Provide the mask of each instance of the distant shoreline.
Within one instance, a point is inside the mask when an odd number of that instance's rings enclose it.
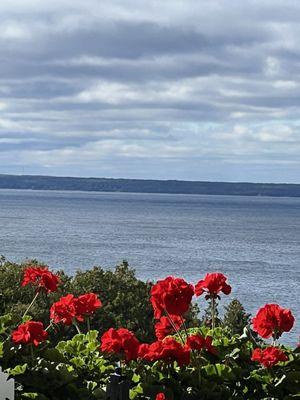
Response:
[[[300,184],[269,183],[225,182],[191,181],[169,180],[126,179],[102,178],[57,177],[53,176],[29,175],[12,175],[0,174],[0,189],[18,189],[60,191],[106,192],[132,193],[167,194],[221,195],[252,196],[287,197],[300,197]]]

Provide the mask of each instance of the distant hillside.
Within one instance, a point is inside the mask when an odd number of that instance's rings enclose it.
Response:
[[[286,197],[300,197],[300,184],[281,184],[259,183],[243,183],[192,181],[162,180],[119,179],[101,178],[83,178],[24,175],[20,176],[14,175],[0,175],[0,188],[13,189],[54,190],[92,191],[107,192],[127,192],[150,193],[196,194],[219,195],[269,196]]]

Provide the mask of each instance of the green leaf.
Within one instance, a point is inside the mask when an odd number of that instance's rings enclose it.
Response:
[[[22,365],[18,365],[13,368],[8,369],[7,371],[9,375],[14,376],[20,375],[24,374],[27,369],[28,365],[27,363],[26,363]]]
[[[81,367],[85,366],[85,360],[80,357],[75,357],[70,360],[70,361],[72,364],[78,368],[83,368]]]
[[[95,330],[93,330],[89,332],[86,335],[86,339],[90,342],[95,342],[97,341],[99,332]]]
[[[87,389],[91,391],[92,391],[97,387],[97,383],[93,381],[87,381],[86,384]]]
[[[204,366],[202,369],[204,370],[208,377],[218,377],[222,379],[228,380],[232,380],[235,377],[231,367],[221,364],[211,364]]]
[[[66,360],[65,358],[60,351],[56,348],[49,348],[44,351],[44,358],[50,361],[55,362],[61,363],[62,362],[66,362]]]
[[[4,334],[10,327],[14,323],[13,318],[11,314],[7,314],[0,316],[0,334]]]
[[[139,375],[135,373],[134,373],[132,377],[132,381],[135,383],[136,383],[140,382],[141,378],[140,375]]]
[[[238,358],[240,353],[240,349],[238,348],[234,348],[234,349],[229,355],[230,358],[236,359]]]
[[[22,393],[22,397],[28,398],[30,399],[34,399],[38,398],[39,394],[38,396],[38,393],[30,392],[26,392],[28,393]]]
[[[132,389],[130,389],[129,396],[130,400],[133,400],[139,398],[138,396],[142,394],[143,394],[143,388],[141,384],[139,384]]]

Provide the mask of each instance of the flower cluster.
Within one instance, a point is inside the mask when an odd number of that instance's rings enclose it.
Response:
[[[194,335],[192,335],[187,338],[187,345],[189,349],[194,350],[199,350],[197,351],[205,350],[212,354],[216,354],[217,353],[217,349],[212,345],[213,338],[210,336],[204,337],[198,334]]]
[[[283,362],[288,360],[288,358],[286,355],[280,348],[272,346],[270,346],[264,349],[258,348],[257,348],[253,351],[251,359],[252,361],[256,361],[263,365],[264,367],[268,368],[272,367],[278,363],[279,362]]]
[[[34,266],[30,266],[25,269],[24,274],[23,280],[21,284],[23,287],[31,284],[34,286],[36,286],[38,291],[44,290],[48,293],[55,292],[60,281],[59,276],[49,271],[48,267]]]
[[[19,325],[17,329],[13,331],[12,335],[12,339],[14,343],[19,344],[32,344],[35,346],[37,346],[48,338],[48,333],[44,329],[42,322],[28,321],[20,325]]]
[[[192,285],[188,284],[185,280],[180,278],[175,278],[170,276],[162,280],[158,281],[151,289],[151,297],[150,301],[154,310],[154,315],[155,319],[160,319],[165,313],[174,316],[181,316],[185,314],[188,310],[190,306],[192,298],[194,294],[194,289]]]
[[[264,307],[260,308],[256,315],[252,320],[253,324],[253,328],[261,337],[266,338],[273,336],[274,340],[281,336],[283,332],[287,332],[291,330],[293,326],[294,322],[294,318],[290,310],[281,308],[278,304],[266,304]]]
[[[51,320],[55,323],[63,323],[66,325],[71,325],[75,321],[83,322],[85,316],[89,316],[93,314],[96,310],[102,306],[101,302],[95,293],[87,293],[76,298],[73,294],[69,294],[63,297],[58,301],[53,304],[50,309],[50,316]]]
[[[163,339],[167,336],[172,334],[179,330],[184,322],[184,318],[174,315],[173,316],[165,317],[167,316],[162,316],[159,321],[155,324],[155,334],[158,340],[162,340]]]
[[[181,367],[190,364],[191,355],[200,351],[204,351],[213,355],[218,355],[217,349],[213,344],[213,337],[196,334],[189,335],[187,329],[181,330],[185,320],[185,315],[188,311],[194,294],[199,296],[205,293],[205,297],[212,305],[211,311],[213,318],[218,297],[221,292],[227,295],[231,293],[231,287],[227,282],[227,277],[220,273],[210,273],[197,283],[195,287],[183,279],[170,276],[152,286],[150,300],[154,311],[156,340],[152,343],[140,343],[135,334],[124,328],[115,329],[111,328],[102,335],[100,348],[102,352],[120,356],[127,362],[134,360],[143,360],[147,362],[161,361],[167,364],[175,362]],[[95,293],[87,293],[77,297],[72,294],[68,294],[53,304],[50,309],[50,318],[52,322],[68,325],[75,324],[78,330],[77,322],[83,322],[85,318],[93,315],[102,305],[100,300]],[[253,320],[253,329],[263,338],[269,338],[278,339],[283,333],[291,330],[294,323],[294,318],[290,310],[281,308],[278,304],[267,304],[257,312]],[[31,266],[25,269],[22,287],[31,284],[37,287],[36,298],[39,291],[43,290],[48,293],[55,291],[59,282],[59,277],[51,272],[45,267]],[[18,326],[12,333],[12,341],[17,344],[31,344],[35,346],[48,339],[48,334],[41,322],[28,321]],[[258,362],[268,369],[281,362],[287,361],[289,357],[278,347],[270,346],[265,348],[257,348],[253,350],[251,360]],[[156,400],[166,399],[163,392],[157,394]],[[214,333],[214,323],[211,329]],[[175,332],[177,336],[171,337]],[[201,357],[206,355],[202,353]]]
[[[204,280],[200,280],[195,286],[195,292],[196,296],[199,296],[203,294],[203,293],[207,293],[208,298],[209,297],[215,297],[221,292],[222,292],[226,295],[230,294],[231,292],[231,287],[230,285],[226,283],[227,279],[222,273],[209,273],[205,276]]]
[[[131,360],[137,359],[140,344],[134,334],[128,330],[124,328],[116,329],[111,328],[101,336],[101,351],[108,353],[124,355],[127,362]]]
[[[101,339],[101,351],[113,354],[123,354],[126,361],[134,360],[138,358],[146,361],[153,362],[160,360],[169,363],[176,361],[179,366],[188,365],[190,362],[190,354],[191,350],[205,350],[213,354],[217,353],[216,349],[212,344],[212,337],[208,336],[205,338],[200,335],[193,335],[188,337],[186,343],[183,345],[174,338],[172,337],[167,337],[161,340],[158,340],[150,344],[142,343],[141,345],[133,333],[124,328],[116,329],[111,328],[106,332],[104,333]]]
[[[151,344],[144,344],[140,345],[138,354],[139,358],[152,362],[162,360],[167,363],[177,362],[179,366],[188,365],[190,362],[190,349],[186,346],[181,345],[178,341],[171,337],[168,337],[161,341],[157,341]]]

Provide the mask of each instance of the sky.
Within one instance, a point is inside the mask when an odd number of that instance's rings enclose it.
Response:
[[[300,1],[233,0],[146,0],[0,0],[0,173],[164,179],[300,183]]]

